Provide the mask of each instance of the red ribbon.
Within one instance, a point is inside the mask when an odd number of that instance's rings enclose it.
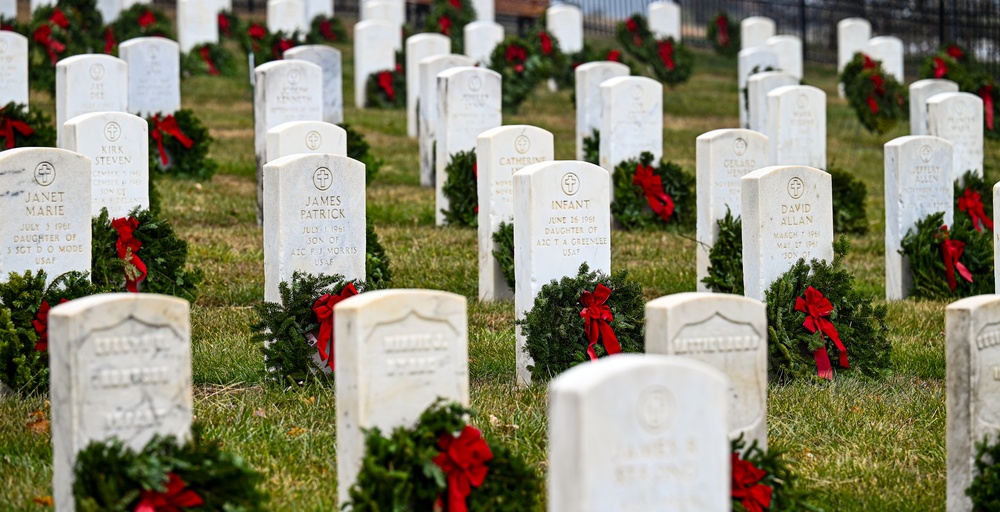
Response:
[[[173,115],[167,115],[161,123],[158,113],[153,119],[154,125],[151,134],[152,138],[157,142],[158,148],[162,163],[165,167],[170,162],[164,146],[163,140],[164,134],[170,135],[177,139],[185,148],[190,149],[195,142],[187,137],[181,130],[176,119]]]
[[[439,17],[437,21],[440,33],[445,35],[450,36],[451,29],[452,23],[448,16],[442,15],[444,16]]]
[[[335,366],[334,347],[334,306],[341,301],[358,293],[353,283],[348,283],[338,295],[324,294],[314,302],[312,309],[320,324],[320,330],[317,345],[321,360],[326,362],[328,367],[333,371]]]
[[[821,293],[810,285],[805,292],[805,298],[797,296],[795,310],[807,314],[803,325],[808,332],[813,333],[822,332],[834,342],[840,353],[839,366],[849,369],[848,353],[833,323],[827,319],[833,311],[833,307],[829,300]],[[818,376],[832,381],[833,376],[825,346],[813,352],[816,363]]]
[[[210,49],[208,45],[203,45],[199,51],[200,56],[205,63],[208,67],[208,73],[213,76],[217,76],[221,74],[215,65],[210,55]]]
[[[50,306],[44,298],[35,317],[32,321],[32,324],[36,332],[39,336],[39,340],[34,347],[36,351],[46,351],[48,346],[47,331],[47,323]],[[69,301],[63,297],[59,303],[61,304]]]
[[[454,7],[458,9],[462,8],[461,0],[449,0],[449,3]]]
[[[66,30],[69,26],[69,22],[67,18],[63,12],[57,7],[55,7],[53,13],[49,19],[49,21]]]
[[[953,45],[946,48],[946,53],[954,59],[959,60],[963,58],[964,54],[962,50],[957,46]]]
[[[156,22],[156,17],[152,11],[147,10],[143,15],[141,15],[137,21],[139,26],[144,29]]]
[[[395,92],[393,86],[393,73],[389,71],[383,71],[378,74],[377,79],[379,87],[385,92],[390,102],[395,102]]]
[[[626,27],[629,32],[633,34],[633,44],[636,46],[642,46],[642,39],[638,32],[639,26],[637,21],[633,18],[629,18],[626,22]]]
[[[174,472],[168,474],[167,492],[151,491],[143,490],[140,495],[141,499],[134,512],[178,512],[183,508],[197,507],[203,504],[203,499],[192,490],[185,488],[185,483]]]
[[[11,149],[15,147],[15,130],[23,136],[31,136],[35,131],[28,125],[25,122],[11,119],[8,117],[0,115],[0,137],[5,138],[5,149]],[[0,107],[0,114],[5,109]]]
[[[505,57],[508,63],[514,63],[514,70],[519,73],[524,71],[524,63],[527,59],[527,51],[525,48],[515,44],[511,44],[506,47]]]
[[[136,255],[143,243],[132,235],[139,225],[138,220],[133,217],[113,219],[111,225],[117,232],[119,236],[116,245],[119,258],[125,261],[126,290],[133,293],[138,293],[138,284],[146,278],[147,274],[146,264]]]
[[[104,54],[111,54],[114,48],[117,44],[112,28],[108,27],[105,32],[104,37],[105,41]]]
[[[221,33],[223,33],[228,38],[231,34],[230,30],[230,25],[228,17],[224,14],[220,13],[217,18],[218,22],[218,26]]]
[[[51,38],[52,30],[51,26],[47,24],[42,24],[33,34],[33,39],[45,48],[50,58],[52,64],[55,65],[59,59],[57,55],[65,50],[65,46],[61,43]]]
[[[872,96],[867,97],[867,104],[872,114],[878,114],[879,108],[876,99]]]
[[[862,54],[863,56],[863,70],[873,69],[877,67],[877,63],[873,60],[866,54]]]
[[[449,433],[442,434],[437,441],[441,452],[432,460],[446,474],[448,485],[448,512],[467,512],[466,498],[471,494],[471,488],[481,486],[488,472],[488,467],[484,464],[493,458],[493,454],[477,428],[467,425],[457,438]]]
[[[981,232],[982,230],[982,225],[993,231],[993,222],[985,213],[983,204],[979,193],[969,188],[966,188],[962,197],[959,198],[958,203],[959,209],[967,213],[971,217],[975,230]]]
[[[738,453],[734,452],[731,456],[732,477],[731,490],[731,499],[739,500],[747,512],[763,512],[770,507],[773,490],[770,486],[760,483],[763,478],[767,476],[767,472],[754,466],[751,462],[741,459]]]
[[[874,85],[876,94],[885,96],[886,92],[884,85],[885,84],[884,79],[881,75],[875,74],[870,76],[870,79]]]
[[[610,50],[607,55],[605,60],[610,61],[617,62],[621,62],[621,52],[617,50]]]
[[[674,47],[670,41],[658,41],[658,51],[660,59],[669,71],[673,71],[675,68],[675,64],[673,58]]]
[[[963,264],[958,261],[964,251],[964,242],[948,238],[948,231],[947,226],[942,226],[941,230],[946,238],[942,243],[942,252],[946,273],[947,281],[951,291],[954,291],[957,286],[955,275],[956,268],[960,275],[969,282],[973,282],[973,278],[971,272]]]
[[[990,131],[994,129],[994,111],[993,84],[987,84],[981,88],[978,92],[984,103],[984,116],[987,127]]]
[[[718,16],[715,21],[717,28],[717,41],[720,47],[729,47],[730,43],[730,37],[728,31],[728,19],[723,16]]]
[[[640,162],[636,169],[633,180],[633,185],[638,185],[642,188],[650,208],[661,218],[668,223],[674,211],[675,205],[673,200],[665,191],[663,186],[661,177],[655,174],[653,166],[644,166]]]
[[[276,42],[272,48],[272,51],[275,58],[279,60],[283,60],[283,52],[294,47],[295,43],[293,40],[281,38]]]
[[[332,26],[332,21],[328,19],[323,19],[320,24],[320,31],[321,33],[327,41],[335,41],[337,38]]]
[[[598,359],[594,348],[600,336],[606,351],[609,355],[620,353],[621,348],[616,336],[609,323],[614,319],[611,309],[606,303],[612,291],[602,284],[598,284],[593,292],[585,291],[581,294],[580,301],[584,307],[579,315],[585,320],[585,332],[588,339],[587,354],[593,362]]]
[[[248,29],[248,33],[251,38],[259,40],[262,40],[266,37],[267,33],[266,29],[261,25],[257,23],[253,23]]]
[[[945,61],[941,57],[935,56],[933,59],[933,65],[934,77],[939,79],[944,77],[947,73],[947,66]]]
[[[547,56],[551,55],[553,47],[551,38],[548,33],[544,32],[540,32],[539,35],[542,53]]]

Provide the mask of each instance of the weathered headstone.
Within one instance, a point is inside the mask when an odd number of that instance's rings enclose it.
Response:
[[[629,76],[630,71],[628,66],[617,62],[607,61],[586,62],[575,69],[576,134],[576,160],[583,160],[585,156],[584,143],[584,138],[592,136],[593,130],[600,130],[602,110],[600,84],[606,80],[616,77]]]
[[[496,245],[492,238],[501,222],[512,223],[514,214],[513,189],[513,174],[528,165],[554,160],[554,141],[552,133],[537,127],[525,125],[510,125],[491,129],[481,133],[477,138],[476,153],[477,160],[479,209],[478,214],[479,296],[482,301],[504,300],[513,298],[513,292],[504,280],[499,264],[493,255]]]
[[[446,55],[450,53],[451,45],[450,39],[442,34],[424,33],[408,37],[406,43],[406,64],[405,68],[407,89],[407,133],[412,139],[418,135],[418,116],[417,109],[419,93],[419,63],[426,58],[441,55]]]
[[[75,506],[72,488],[77,454],[91,442],[118,438],[131,450],[139,451],[156,435],[174,435],[185,441],[189,436],[193,414],[190,323],[190,306],[187,301],[173,297],[151,294],[116,293],[93,295],[55,306],[49,313],[49,353],[51,373],[51,424],[53,451],[53,495],[57,511],[72,511]]]
[[[729,438],[736,439],[743,435],[748,444],[754,441],[764,450],[767,446],[767,386],[768,380],[767,321],[766,310],[763,302],[737,295],[700,293],[681,293],[658,298],[646,304],[645,353],[687,357],[699,360],[725,373],[729,378]]]
[[[903,43],[898,37],[890,36],[880,36],[869,39],[867,47],[867,54],[873,59],[882,63],[882,68],[886,74],[890,75],[901,83],[905,83],[904,68],[904,52]]]
[[[478,21],[489,21],[491,22],[495,20],[495,11],[494,0],[472,0],[472,5],[475,12],[477,22]]]
[[[799,79],[789,73],[782,71],[768,71],[754,74],[748,78],[746,99],[747,103],[748,125],[749,129],[767,134],[768,136],[766,122],[768,118],[767,103],[767,96],[770,91],[786,85],[799,85]]]
[[[501,75],[490,69],[462,67],[448,69],[438,74],[437,79],[438,89],[437,96],[439,113],[435,160],[435,186],[436,190],[435,217],[437,226],[443,225],[445,220],[443,211],[449,208],[449,200],[444,194],[444,185],[448,177],[446,167],[454,153],[475,149],[477,136],[489,129],[502,125],[501,102]]]
[[[697,257],[697,288],[700,292],[709,290],[701,281],[708,276],[709,254],[718,239],[719,231],[717,221],[725,217],[727,210],[735,217],[741,216],[741,191],[740,178],[752,171],[771,165],[768,138],[759,132],[742,129],[720,129],[701,134],[696,141],[696,177],[697,215],[696,238],[698,242]]]
[[[215,44],[219,42],[217,7],[214,2],[202,0],[177,0],[177,21],[178,41],[181,53],[189,53],[195,46],[206,43],[211,43]]]
[[[323,75],[323,122],[338,124],[343,122],[342,56],[340,50],[326,45],[302,45],[286,50],[283,54],[285,59],[303,60],[321,66]]]
[[[160,113],[170,115],[181,108],[180,76],[180,62],[179,45],[174,41],[161,37],[143,37],[124,41],[119,46],[119,54],[128,66],[128,112],[144,117]]]
[[[523,319],[541,288],[552,280],[575,275],[582,263],[587,263],[591,269],[611,273],[611,250],[610,177],[607,171],[592,164],[576,161],[556,161],[534,164],[524,168],[514,174],[514,218],[515,282],[520,283],[515,290],[515,315],[518,320]],[[524,386],[532,382],[528,368],[533,362],[524,349],[525,338],[518,328],[516,341],[517,383]]]
[[[900,253],[902,239],[917,222],[930,214],[944,211],[944,224],[951,226],[953,218],[953,184],[951,180],[952,144],[941,138],[930,136],[903,136],[884,144],[885,200],[886,230],[885,241],[886,300],[905,299],[914,285],[908,259]]]
[[[747,104],[743,91],[746,89],[749,77],[757,73],[768,71],[780,71],[780,66],[777,54],[767,46],[751,48],[743,48],[738,54],[737,70],[738,74],[738,100],[740,116],[740,127],[745,128],[749,127]]]
[[[591,364],[578,365],[552,381],[549,388],[548,512],[600,512],[613,511],[648,512],[689,510],[703,512],[728,512],[731,508],[731,451],[728,437],[727,390],[730,385],[724,373],[699,361],[680,357],[622,354]]]
[[[860,18],[847,18],[840,20],[837,24],[837,59],[838,64],[837,69],[838,74],[843,71],[844,67],[851,61],[855,53],[867,51],[868,42],[871,38],[871,25],[866,19]],[[839,96],[844,97],[843,84],[839,84]]]
[[[981,176],[983,175],[983,161],[984,157],[983,100],[978,96],[965,92],[941,93],[927,99],[927,110],[928,134],[946,139],[952,143],[954,149],[951,182],[955,181],[970,170]]]
[[[927,118],[927,100],[935,95],[940,93],[951,92],[955,93],[959,92],[959,85],[951,80],[941,79],[924,79],[913,82],[909,87],[910,135],[928,135]]]
[[[650,152],[657,163],[663,155],[663,107],[662,84],[658,81],[643,77],[622,76],[608,79],[600,84],[602,116],[600,134],[600,165],[611,174],[619,163],[625,160],[639,157],[642,152]]]
[[[123,7],[123,0],[97,0],[96,3],[97,10],[101,13],[104,23],[109,24],[115,21],[118,17]]]
[[[382,20],[365,20],[357,23],[354,28],[354,68],[355,106],[359,108],[364,108],[366,104],[366,86],[369,75],[379,71],[395,69],[395,51],[401,48],[401,33],[398,27],[390,22]]]
[[[475,66],[476,62],[470,58],[460,54],[450,54],[426,58],[419,63],[419,96],[420,100],[418,105],[419,117],[418,122],[420,161],[420,182],[422,186],[431,187],[435,186],[435,144],[438,131],[438,120],[437,75],[446,69],[464,66],[468,67]]]
[[[465,297],[443,291],[410,289],[370,291],[340,302],[335,309],[335,350],[337,361],[335,376],[337,395],[337,482],[339,502],[344,503],[359,470],[364,453],[364,429],[379,428],[386,436],[396,427],[413,425],[424,410],[439,398],[469,406],[467,305]]]
[[[495,47],[504,40],[505,35],[503,26],[492,21],[476,21],[468,24],[464,27],[464,49],[465,55],[471,58],[480,65],[489,64],[491,55]]]
[[[143,118],[123,112],[97,112],[76,117],[65,123],[66,149],[82,154],[91,159],[91,215],[97,217],[103,208],[107,208],[110,219],[125,217],[137,206],[143,209],[149,209],[149,157],[148,123]]]
[[[780,87],[769,92],[767,96],[768,103],[766,128],[765,132],[770,139],[773,165],[804,165],[823,169],[827,168],[826,141],[826,93],[819,89],[811,86],[790,85]]]
[[[306,23],[310,24],[315,17],[322,15],[328,17],[334,17],[334,4],[333,0],[305,0],[305,15]]]
[[[756,16],[743,19],[740,24],[740,32],[741,44],[740,48],[745,49],[749,49],[761,46],[766,46],[768,38],[775,35],[776,27],[774,20],[766,17]]]
[[[4,212],[0,228],[0,239],[6,247],[0,257],[0,279],[6,280],[11,272],[46,270],[49,281],[68,271],[90,272],[91,266],[91,161],[85,157],[71,151],[49,148],[17,148],[0,152],[0,196],[0,212]]]
[[[5,105],[11,102],[28,105],[29,101],[28,68],[28,40],[24,36],[12,31],[1,31],[0,36],[0,104]]]
[[[296,270],[314,274],[341,274],[347,279],[365,279],[366,244],[365,183],[365,165],[345,156],[326,154],[296,154],[273,160],[264,166],[265,213],[264,218],[264,255],[265,301],[279,302],[279,284],[289,279]]]
[[[583,14],[580,7],[570,4],[559,4],[549,7],[546,11],[546,29],[558,42],[561,51],[566,54],[576,53],[582,50],[584,41],[583,26]]]
[[[322,68],[310,62],[299,60],[281,60],[265,63],[255,68],[254,115],[255,150],[257,165],[257,188],[258,222],[261,222],[263,214],[263,165],[270,160],[267,156],[266,135],[268,130],[285,122],[306,120],[321,121],[323,112],[323,95]]]
[[[267,15],[266,19],[267,27],[270,32],[283,32],[290,34],[296,31],[304,32],[308,32],[308,26],[306,23],[306,14],[304,0],[267,0]]]
[[[70,119],[82,114],[94,112],[126,112],[128,103],[128,77],[127,64],[121,59],[106,55],[85,54],[65,58],[56,64],[56,112],[57,146],[61,148],[64,141],[64,123]]]
[[[946,309],[946,370],[947,382],[946,401],[948,418],[946,424],[947,475],[946,508],[947,512],[969,512],[973,510],[972,501],[965,493],[976,473],[974,462],[977,444],[985,440],[995,444],[1000,434],[1000,297],[991,294],[966,298],[950,304]]]
[[[662,0],[649,3],[647,8],[649,28],[656,39],[664,39],[671,37],[680,42],[682,38],[681,27],[682,23],[680,6],[671,0]]]
[[[347,135],[344,129],[336,125],[320,121],[290,121],[276,126],[268,130],[266,134],[266,154],[269,162],[291,155],[321,153],[347,156]]]
[[[803,78],[803,48],[802,41],[799,37],[791,35],[779,35],[770,37],[766,41],[767,45],[778,57],[778,68],[783,71],[791,74],[800,80]]]
[[[815,168],[797,165],[768,167],[754,171],[741,178],[743,259],[745,296],[760,300],[764,300],[764,293],[775,280],[791,268],[800,258],[833,261],[833,223],[831,177],[828,173]]]

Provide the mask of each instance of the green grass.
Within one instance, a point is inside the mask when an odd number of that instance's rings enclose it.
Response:
[[[239,79],[195,78],[183,83],[184,107],[195,109],[217,139],[211,155],[220,163],[220,173],[206,183],[159,180],[166,214],[192,246],[191,264],[207,272],[201,296],[192,308],[195,410],[209,437],[217,437],[266,475],[266,487],[277,510],[333,510],[336,504],[335,390],[319,387],[288,391],[266,382],[261,354],[249,340],[254,305],[263,295],[262,234],[255,224],[252,95],[244,73]],[[829,511],[944,510],[945,462],[944,303],[907,301],[890,304],[888,319],[893,350],[893,375],[879,382],[844,376],[833,384],[808,382],[769,387],[769,443],[787,451],[819,505]],[[406,137],[402,111],[357,110],[348,106],[345,119],[364,133],[385,165],[367,191],[368,217],[374,221],[392,261],[396,287],[436,288],[461,294],[469,298],[471,400],[478,413],[477,425],[513,444],[541,473],[546,469],[546,387],[516,388],[512,302],[485,304],[477,301],[476,231],[433,227],[433,191],[419,187],[417,143]],[[880,298],[884,296],[883,144],[909,130],[905,125],[882,137],[864,133],[843,100],[837,97],[833,68],[807,66],[807,81],[828,93],[828,153],[830,162],[859,176],[867,184],[870,234],[852,239],[853,252],[847,260],[862,288]],[[664,154],[693,172],[696,136],[712,129],[737,126],[736,63],[699,50],[693,81],[664,93]],[[27,428],[33,411],[48,409],[43,396],[0,400],[0,510],[38,509],[32,498],[51,495],[51,441],[48,434]],[[644,286],[646,299],[695,289],[693,233],[614,232],[612,267],[628,269]],[[550,92],[541,87],[516,115],[504,114],[504,124],[533,124],[554,132],[556,159],[572,159],[575,150],[574,113],[569,91]],[[351,47],[343,46],[345,104],[353,104]],[[986,164],[994,168],[1000,145],[987,140]],[[35,92],[32,105],[54,112],[53,100]]]

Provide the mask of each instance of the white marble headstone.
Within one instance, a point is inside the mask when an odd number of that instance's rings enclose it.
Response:
[[[866,19],[860,18],[847,18],[840,20],[837,24],[837,68],[838,74],[843,71],[844,67],[853,59],[855,53],[867,51],[868,42],[871,38],[871,24]],[[839,84],[839,95],[844,98],[843,84]]]
[[[951,226],[953,219],[953,188],[951,168],[953,161],[952,144],[941,138],[930,136],[903,136],[884,144],[885,198],[886,233],[885,241],[886,300],[905,299],[914,285],[908,259],[900,253],[902,239],[918,221],[933,213],[944,212],[944,224]]]
[[[602,110],[600,84],[606,80],[616,77],[629,76],[630,72],[628,66],[617,62],[607,61],[596,61],[582,64],[575,69],[576,134],[576,160],[584,160],[584,138],[592,136],[594,130],[600,130]]]
[[[928,135],[927,118],[927,100],[937,94],[947,92],[959,93],[959,85],[951,80],[941,79],[924,79],[913,82],[909,87],[910,135]]]
[[[379,428],[386,436],[396,427],[413,425],[424,410],[439,398],[469,406],[467,299],[462,296],[437,290],[395,289],[366,292],[338,303],[335,309],[335,351],[337,359],[335,378],[337,393],[337,485],[340,504],[348,500],[348,489],[354,482],[365,452],[363,429]]]
[[[275,126],[267,131],[266,136],[267,157],[270,162],[289,155],[323,153],[347,156],[347,137],[344,129],[336,125],[320,121],[291,121]]]
[[[820,89],[810,86],[791,85],[779,87],[767,93],[768,113],[765,133],[770,137],[772,157],[771,161],[776,165],[803,165],[826,169],[827,165],[826,142],[826,94]]]
[[[420,182],[422,186],[429,187],[435,186],[435,152],[434,147],[438,131],[437,75],[444,70],[455,67],[470,67],[475,66],[476,62],[470,58],[460,54],[450,54],[429,57],[420,61],[419,66],[419,82],[418,127],[420,159]]]
[[[866,52],[871,59],[881,62],[882,68],[886,74],[890,75],[901,83],[905,83],[904,68],[904,53],[903,42],[898,37],[890,36],[880,36],[869,39]]]
[[[709,289],[700,281],[708,276],[709,253],[719,237],[717,221],[725,217],[727,210],[735,217],[741,216],[741,177],[753,171],[771,165],[768,138],[759,132],[742,129],[718,129],[700,135],[696,141],[696,173],[697,221],[696,225],[697,253],[697,289],[704,292]]]
[[[495,0],[471,0],[472,6],[476,16],[477,21],[495,21]]]
[[[303,0],[267,0],[267,15],[266,20],[268,30],[273,33],[282,32],[289,34],[296,32],[294,31],[308,32],[308,25],[306,19],[305,5]]]
[[[513,189],[513,174],[528,165],[554,160],[554,141],[552,133],[537,127],[526,125],[508,125],[487,130],[478,136],[476,148],[479,204],[478,219],[479,297],[482,301],[506,300],[513,298],[513,292],[504,280],[500,267],[492,253],[497,248],[492,238],[501,222],[512,223],[514,214]]]
[[[946,139],[953,144],[954,149],[951,182],[956,181],[970,169],[980,176],[983,176],[984,144],[984,113],[983,100],[974,94],[963,92],[937,94],[927,100],[928,118],[928,134]]]
[[[123,0],[97,0],[96,5],[97,9],[100,13],[105,24],[109,24],[115,21],[118,17],[123,8]]]
[[[765,167],[741,177],[743,259],[745,296],[760,300],[773,281],[787,271],[802,257],[808,262],[814,259],[832,261],[834,240],[831,179],[829,174],[816,168],[797,165]]]
[[[582,50],[584,42],[583,19],[583,13],[579,6],[568,4],[558,4],[550,7],[546,10],[546,29],[558,42],[561,51],[566,54],[576,53]]]
[[[364,0],[365,12],[365,20],[380,20],[389,22],[397,27],[397,31],[400,31],[405,23],[405,4],[400,0]]]
[[[125,217],[137,206],[143,209],[149,209],[149,142],[147,121],[140,117],[122,112],[97,112],[76,117],[65,123],[66,149],[77,152],[89,158],[92,164],[91,215],[97,217],[103,208],[107,208],[110,219]]]
[[[778,57],[778,68],[794,76],[800,80],[803,78],[803,48],[802,41],[799,37],[791,35],[780,35],[770,37],[766,40],[767,45]]]
[[[768,71],[781,71],[778,56],[771,48],[765,46],[761,47],[745,48],[738,53],[737,71],[738,75],[738,100],[740,116],[740,127],[745,128],[749,127],[747,104],[743,92],[747,85],[749,77],[757,73]]]
[[[504,40],[505,34],[503,26],[492,21],[475,21],[465,25],[463,34],[464,54],[481,65],[490,63],[490,58],[492,53],[496,46]]]
[[[130,449],[140,451],[154,435],[175,435],[183,442],[189,437],[193,413],[191,355],[190,306],[186,300],[162,295],[148,294],[114,293],[88,296],[53,307],[49,314],[49,353],[51,373],[51,422],[53,453],[53,497],[58,510],[72,511],[75,507],[72,489],[77,453],[91,442],[118,438]]]
[[[766,17],[756,16],[743,19],[740,24],[741,49],[749,49],[761,46],[766,46],[768,38],[775,35],[776,27],[774,20]]]
[[[121,59],[107,55],[83,54],[63,59],[56,64],[56,111],[57,147],[63,147],[64,139],[64,123],[70,119],[79,115],[94,112],[126,112],[128,104],[128,65]]]
[[[414,138],[418,136],[418,120],[417,105],[420,90],[419,86],[420,62],[428,57],[451,54],[451,39],[441,34],[429,33],[424,33],[411,36],[406,40],[406,66],[405,64],[407,103],[407,133],[409,137]]]
[[[11,102],[29,105],[28,65],[28,39],[23,35],[10,31],[0,31],[0,105],[5,105]]]
[[[265,301],[276,302],[280,300],[279,283],[290,279],[295,271],[329,275],[341,274],[347,279],[365,279],[366,244],[365,181],[365,164],[344,156],[327,154],[295,154],[272,161],[264,166],[265,201],[264,232],[264,253]]]
[[[770,91],[786,85],[799,85],[800,81],[792,74],[782,71],[768,71],[754,74],[749,77],[747,83],[747,92],[746,96],[748,116],[748,123],[749,129],[770,135],[767,131],[768,107],[767,96]]]
[[[552,381],[549,387],[548,512],[601,512],[614,511],[647,512],[674,511],[727,512],[731,509],[731,454],[728,436],[728,378],[720,371],[702,362],[682,357],[622,354],[591,364],[578,365]]]
[[[142,37],[124,41],[119,46],[119,55],[128,65],[129,81],[128,112],[144,117],[159,113],[172,114],[181,108],[180,73],[180,62],[179,45],[174,41],[161,37]]]
[[[515,315],[518,320],[523,319],[541,288],[552,280],[576,275],[581,264],[586,262],[591,269],[611,273],[611,194],[609,173],[601,167],[581,161],[555,161],[534,164],[524,168],[514,174],[514,218],[515,282],[521,284],[515,288]],[[531,384],[531,375],[528,368],[533,362],[524,349],[525,338],[518,328],[516,344],[517,380],[519,385]]]
[[[395,69],[395,51],[401,48],[401,33],[398,27],[391,22],[380,20],[365,20],[357,23],[354,28],[354,68],[355,106],[359,108],[364,108],[367,100],[366,93],[366,85],[369,75],[379,71]]]
[[[682,22],[680,6],[671,0],[662,0],[649,3],[647,8],[649,28],[654,37],[661,40],[671,38],[679,42],[682,38],[681,30]]]
[[[319,16],[334,17],[334,4],[333,0],[305,0],[305,18],[307,25],[311,24],[312,20]]]
[[[447,69],[437,75],[438,124],[435,163],[435,186],[436,190],[435,217],[437,226],[443,225],[445,220],[442,211],[448,209],[450,203],[443,190],[448,177],[446,167],[453,155],[461,151],[475,150],[477,135],[502,124],[501,103],[501,77],[499,73],[483,68],[460,67]]]
[[[216,3],[203,0],[177,0],[177,24],[178,40],[181,52],[187,53],[200,44],[208,43],[217,44],[219,40],[217,9]]]
[[[656,163],[663,157],[663,86],[659,81],[644,77],[623,76],[608,79],[600,84],[602,116],[600,134],[600,165],[610,173],[622,161],[639,157],[642,152],[651,152]]]
[[[321,66],[323,78],[323,122],[338,124],[343,122],[342,58],[340,50],[326,45],[301,45],[284,51],[283,55],[285,59],[302,60]]]

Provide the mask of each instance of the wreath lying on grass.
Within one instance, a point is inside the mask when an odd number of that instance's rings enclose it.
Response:
[[[366,168],[366,184],[370,184],[377,173],[383,165],[383,161],[372,154],[370,150],[370,146],[366,141],[363,133],[354,129],[347,123],[342,123],[340,126],[345,130],[347,142],[347,156],[353,159],[364,163]]]
[[[34,274],[30,270],[22,274],[11,272],[7,281],[0,283],[0,383],[22,394],[47,393],[49,386],[49,370],[47,334],[48,310],[63,302],[106,291],[99,288],[92,283],[87,274],[79,272],[68,272],[57,277],[46,287],[47,276],[43,269]]]
[[[862,53],[856,53],[840,74],[839,81],[844,84],[844,90],[848,101],[861,123],[869,132],[883,134],[890,130],[899,122],[908,117],[907,94],[906,88],[891,75],[885,72],[880,61],[872,60],[869,56]]]
[[[650,152],[643,152],[638,159],[629,159],[618,164],[613,172],[614,194],[611,210],[624,229],[635,229],[678,225],[688,229],[694,225],[696,212],[694,190],[695,178],[672,162],[662,160],[657,168],[652,165],[654,158]]]
[[[23,147],[54,147],[56,142],[56,132],[51,119],[48,115],[38,109],[32,110],[25,104],[18,104],[11,102],[0,109],[0,137],[3,141],[0,151]]]
[[[732,20],[725,11],[719,11],[709,23],[706,30],[707,38],[711,42],[713,47],[718,54],[729,57],[736,56],[740,50],[740,24]]]
[[[993,512],[1000,511],[1000,438],[995,442],[991,444],[988,438],[984,438],[981,442],[976,442],[976,453],[974,461],[975,469],[975,475],[969,487],[965,492],[971,499],[973,505],[972,510],[976,512]]]
[[[514,228],[513,223],[501,222],[497,230],[492,235],[492,240],[495,244],[495,248],[492,252],[500,267],[504,280],[511,290],[515,290],[515,284],[516,280],[515,273],[514,246]]]
[[[204,276],[200,269],[187,270],[188,243],[178,236],[168,221],[159,217],[158,213],[148,210],[140,210],[137,206],[126,218],[110,219],[106,208],[92,221],[92,280],[99,288],[117,291],[154,293],[176,296],[192,302],[196,299],[198,287]]]
[[[442,209],[446,224],[467,227],[474,227],[478,225],[478,195],[477,182],[478,176],[475,149],[467,151],[460,151],[452,155],[450,160],[445,170],[447,177],[442,189],[444,195],[449,201],[449,209]]]
[[[997,85],[989,68],[977,61],[973,55],[964,48],[955,44],[944,45],[935,55],[928,57],[920,68],[920,78],[935,78],[952,80],[957,83],[961,91],[977,95],[984,101],[984,135],[991,138],[1000,138],[1000,126],[995,121],[1000,104],[1000,89]]]
[[[237,71],[236,62],[231,53],[219,44],[211,43],[202,43],[192,48],[190,52],[183,55],[181,62],[181,71],[183,76],[224,76],[231,77],[236,75]]]
[[[499,73],[502,79],[502,110],[516,113],[519,107],[532,93],[545,76],[546,70],[545,63],[540,55],[534,52],[531,45],[523,39],[515,36],[508,36],[494,48],[490,58],[489,68]]]
[[[181,109],[172,114],[157,114],[147,118],[149,126],[149,166],[151,171],[171,176],[199,180],[209,180],[218,167],[215,161],[207,157],[211,145],[214,141],[207,128],[191,109]]]
[[[863,234],[867,232],[868,228],[867,210],[865,202],[867,194],[867,188],[864,182],[848,172],[836,167],[831,166],[827,171],[831,176],[831,192],[834,232],[840,234]]]
[[[439,399],[424,411],[413,427],[396,427],[387,438],[377,427],[367,431],[365,439],[365,454],[355,483],[350,487],[347,508],[356,512],[371,512],[392,510],[506,512],[535,510],[543,483],[536,472],[508,446],[492,436],[486,437],[466,420],[472,411],[462,406]]]
[[[338,43],[343,43],[348,42],[348,38],[347,33],[342,22],[339,18],[322,15],[318,15],[311,21],[310,30],[305,39],[307,44]]]
[[[517,322],[526,338],[525,349],[534,360],[534,365],[529,367],[533,381],[546,381],[577,364],[615,353],[627,352],[642,353],[644,349],[644,304],[642,288],[639,284],[629,280],[627,271],[621,270],[609,276],[599,271],[591,271],[585,262],[575,277],[563,277],[560,281],[553,280],[541,288],[525,318]]]
[[[742,434],[739,438],[731,441],[732,452],[731,457],[731,489],[732,509],[736,512],[748,512],[768,510],[780,511],[791,510],[815,510],[807,501],[808,494],[798,482],[798,477],[785,459],[784,452],[772,448],[763,451],[754,440],[748,448]]]
[[[744,280],[742,246],[742,222],[739,216],[734,217],[727,206],[726,216],[716,221],[719,231],[716,241],[709,252],[709,266],[707,270],[707,276],[701,280],[711,291],[718,293],[725,293],[739,295],[744,295]]]
[[[199,427],[195,428],[191,440],[182,444],[173,436],[154,436],[138,453],[115,438],[105,441],[93,441],[77,455],[73,492],[77,509],[84,512],[108,510],[177,511],[191,509],[257,511],[263,510],[269,496],[257,487],[264,482],[264,476],[253,470],[243,458],[223,451],[221,442],[203,440]]]
[[[229,40],[239,40],[240,34],[244,32],[243,23],[235,13],[231,10],[223,10],[218,13],[217,21],[220,39]]]
[[[600,130],[595,128],[594,128],[591,135],[583,137],[583,146],[584,152],[583,161],[591,163],[595,165],[600,165]]]
[[[470,0],[432,0],[429,14],[427,18],[426,31],[445,35],[451,39],[451,54],[464,54],[464,27],[478,18]]]
[[[393,70],[381,70],[369,75],[366,85],[367,106],[372,108],[389,109],[401,109],[406,107],[406,77],[402,66],[398,62]]]
[[[648,26],[647,20],[641,15],[635,14],[617,26],[616,35],[619,42],[628,53],[641,63],[645,63],[652,71],[659,81],[672,87],[687,82],[692,73],[694,59],[691,53],[684,44],[675,40],[671,37],[661,40],[654,37]]]
[[[995,288],[992,237],[992,232],[980,233],[975,230],[970,219],[957,217],[951,230],[944,224],[943,211],[922,218],[907,233],[901,243],[901,252],[909,261],[913,279],[912,297],[953,300],[962,297],[994,293]]]
[[[176,40],[173,28],[166,14],[163,10],[147,4],[135,4],[121,12],[116,20],[111,23],[106,27],[105,34],[110,30],[113,38],[120,42],[139,37],[161,37]],[[106,43],[104,53],[109,53]]]
[[[888,328],[885,319],[887,309],[886,305],[872,306],[873,298],[863,294],[855,287],[853,273],[841,264],[849,249],[849,242],[843,236],[834,244],[835,256],[832,264],[814,258],[810,264],[801,259],[788,271],[771,284],[765,295],[769,335],[768,341],[769,373],[780,382],[811,376],[834,380],[833,362],[842,370],[849,369],[873,377],[885,374],[889,370],[891,345],[887,339]]]
[[[55,66],[58,61],[67,57],[91,52],[91,50],[104,47],[101,13],[96,9],[96,0],[59,0],[57,4],[38,7],[32,15],[29,42],[29,84],[37,90],[47,91],[55,97]]]

